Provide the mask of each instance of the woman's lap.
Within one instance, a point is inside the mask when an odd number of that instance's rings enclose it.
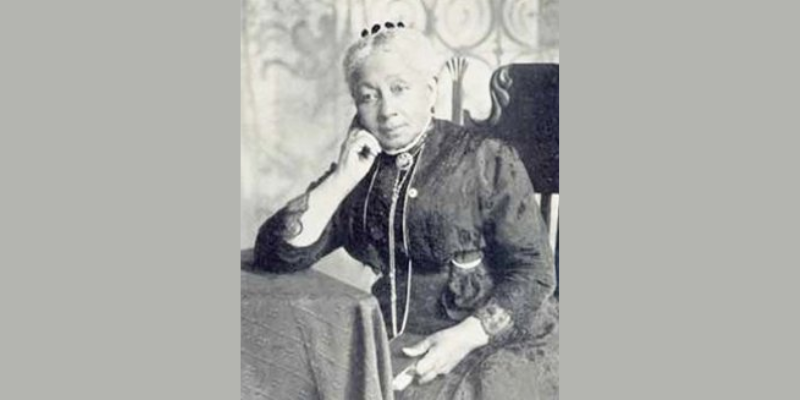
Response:
[[[513,399],[550,400],[558,399],[559,387],[559,339],[557,319],[557,304],[554,317],[556,321],[546,335],[533,338],[513,341],[502,346],[490,345],[475,351],[462,361],[455,369],[445,376],[441,376],[426,385],[413,384],[403,391],[395,393],[397,400],[458,400]]]

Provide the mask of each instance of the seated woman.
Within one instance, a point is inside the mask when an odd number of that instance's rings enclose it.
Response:
[[[339,247],[380,274],[372,292],[378,298],[391,340],[405,333],[424,338],[403,350],[409,357],[420,357],[415,367],[416,381],[396,396],[405,399],[550,399],[558,397],[558,321],[552,253],[528,173],[513,148],[498,139],[475,133],[448,122],[434,119],[432,109],[436,99],[436,76],[441,66],[428,40],[420,32],[387,23],[384,27],[376,26],[348,49],[344,64],[345,76],[358,111],[341,149],[338,162],[303,194],[267,220],[259,231],[255,248],[255,267],[274,272],[288,272],[308,268],[322,257]]]

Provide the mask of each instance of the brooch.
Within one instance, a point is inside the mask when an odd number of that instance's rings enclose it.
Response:
[[[405,171],[409,170],[414,161],[412,156],[408,152],[403,152],[397,156],[396,161],[396,165],[400,170]]]

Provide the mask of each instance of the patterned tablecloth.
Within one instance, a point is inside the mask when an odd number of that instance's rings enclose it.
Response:
[[[328,399],[357,400],[362,399],[393,400],[390,348],[377,301],[372,295],[313,270],[289,275],[257,274],[243,269],[241,273],[241,399]]]

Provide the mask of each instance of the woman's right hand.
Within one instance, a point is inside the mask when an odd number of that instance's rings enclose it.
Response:
[[[341,147],[339,159],[335,172],[334,172],[342,182],[351,188],[357,185],[369,171],[377,156],[382,150],[379,143],[375,137],[370,133],[354,123],[351,127],[347,137]]]

